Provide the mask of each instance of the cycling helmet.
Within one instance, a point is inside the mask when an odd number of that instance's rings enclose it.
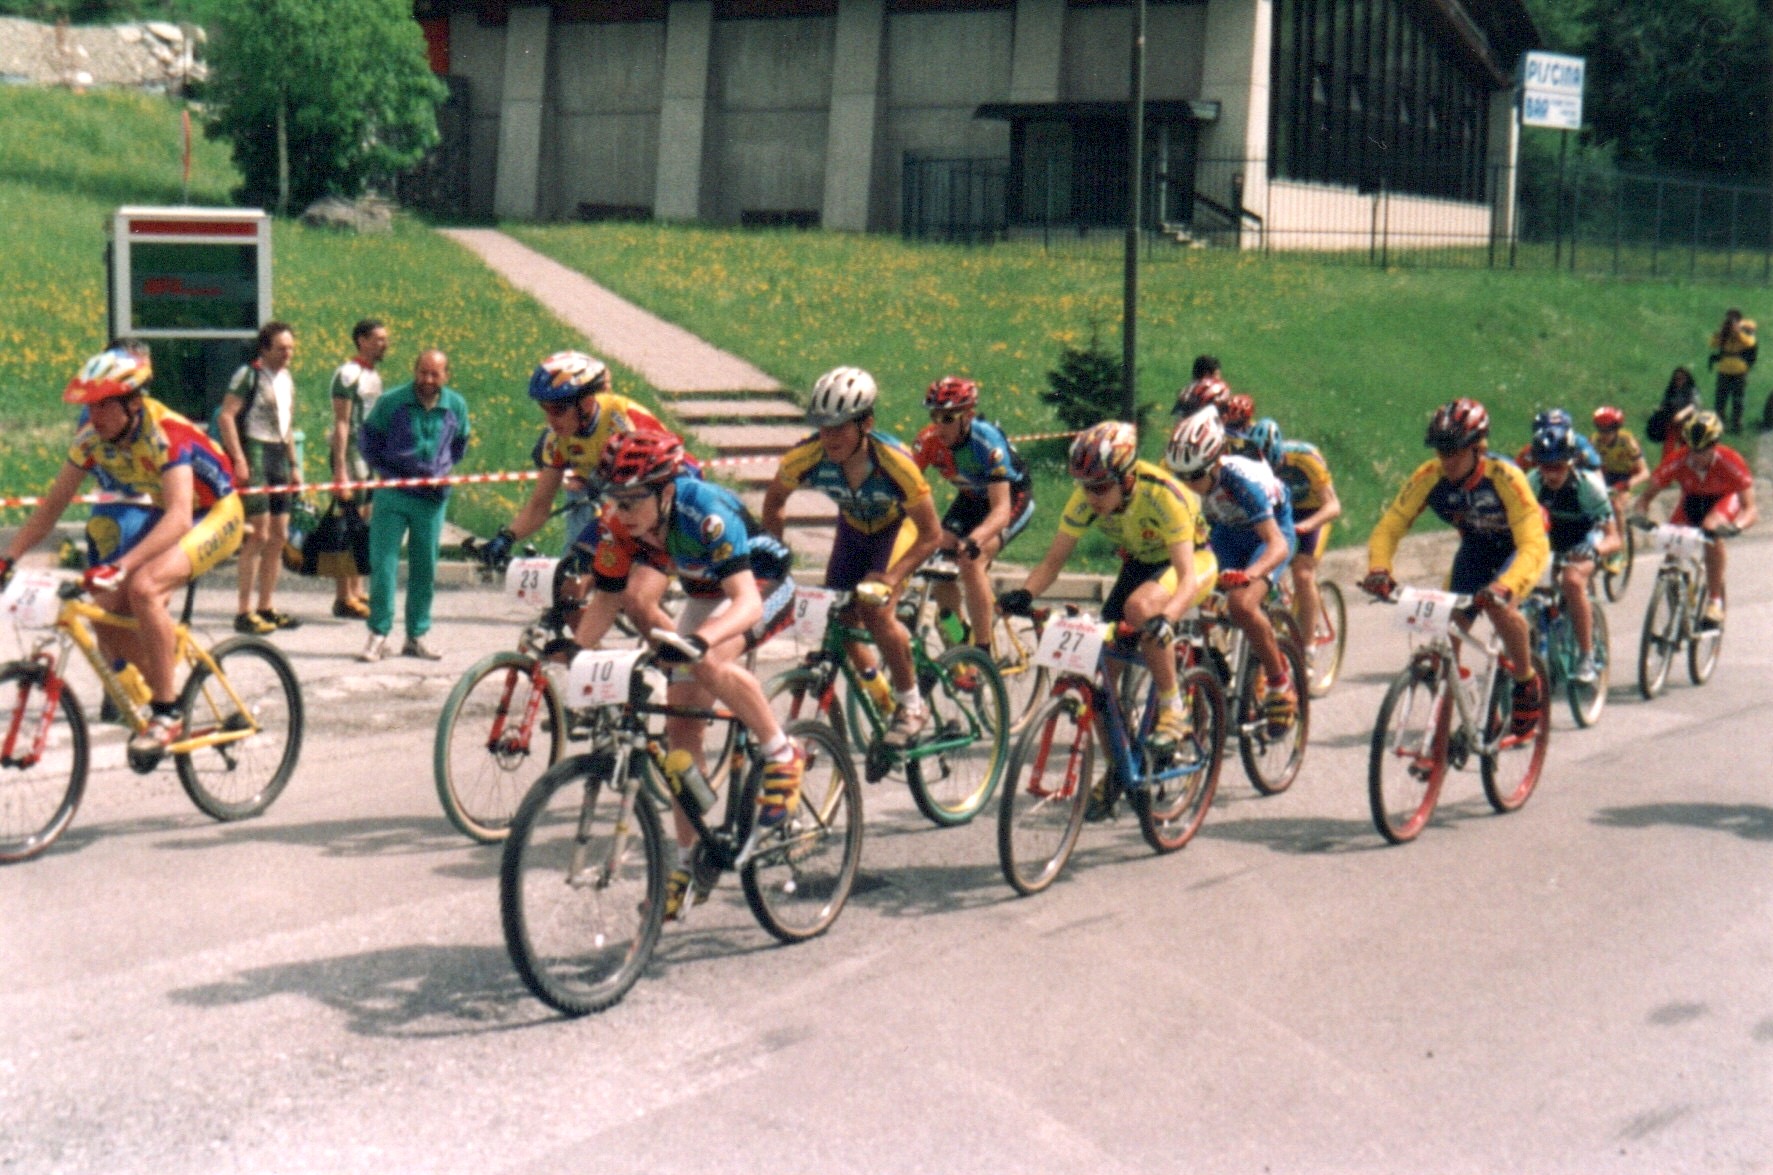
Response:
[[[863,369],[848,366],[835,368],[821,376],[815,384],[807,409],[807,420],[817,428],[835,427],[861,418],[872,413],[878,394],[877,386],[872,376]]]
[[[1230,394],[1228,385],[1216,376],[1208,375],[1196,379],[1179,391],[1174,411],[1177,415],[1188,416],[1207,406],[1213,406],[1221,410]]]
[[[1595,428],[1602,431],[1610,431],[1621,427],[1624,420],[1624,413],[1619,407],[1605,405],[1595,410],[1592,418]]]
[[[1487,437],[1489,425],[1487,412],[1482,404],[1470,398],[1459,398],[1444,405],[1435,412],[1427,428],[1425,445],[1444,453],[1456,452],[1475,444]]]
[[[1100,422],[1086,429],[1074,439],[1069,452],[1069,472],[1073,479],[1089,485],[1116,479],[1124,479],[1131,471],[1137,458],[1137,434],[1133,425],[1124,421],[1110,420]]]
[[[598,465],[598,477],[608,490],[657,485],[675,477],[681,470],[685,457],[682,440],[671,433],[649,428],[634,431],[614,433],[606,444]]]
[[[1535,431],[1531,444],[1531,454],[1533,462],[1540,464],[1572,462],[1577,457],[1578,451],[1574,431],[1568,425],[1552,424]]]
[[[976,407],[978,397],[978,385],[975,380],[954,376],[946,376],[929,385],[924,402],[925,409],[935,410],[958,410]]]
[[[1248,427],[1253,417],[1254,409],[1253,398],[1244,394],[1230,395],[1220,410],[1225,428],[1232,430],[1241,430]]]
[[[1247,433],[1247,439],[1270,465],[1278,464],[1282,456],[1283,437],[1278,423],[1272,418],[1265,417],[1253,422]]]
[[[1166,464],[1174,472],[1185,477],[1196,475],[1210,468],[1223,453],[1226,443],[1225,429],[1217,412],[1203,410],[1183,419],[1177,425],[1171,436],[1165,455]]]
[[[578,351],[561,351],[541,360],[530,378],[528,391],[531,398],[539,403],[558,403],[576,399],[587,394],[608,390],[609,373],[606,365],[601,361]]]
[[[1699,410],[1682,425],[1680,434],[1683,441],[1690,450],[1698,451],[1716,444],[1723,436],[1723,422],[1716,412],[1709,410]]]
[[[1539,412],[1533,419],[1532,430],[1535,434],[1548,427],[1559,426],[1569,428],[1574,426],[1573,418],[1567,411],[1561,408],[1551,408]]]
[[[105,399],[130,395],[142,390],[152,377],[151,363],[145,355],[124,348],[115,348],[103,352],[89,359],[74,378],[69,381],[62,395],[63,402],[74,404],[92,404]]]

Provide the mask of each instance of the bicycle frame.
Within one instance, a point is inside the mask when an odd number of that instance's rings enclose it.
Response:
[[[1110,779],[1126,790],[1143,790],[1155,783],[1190,774],[1199,769],[1198,761],[1184,759],[1147,773],[1142,755],[1136,758],[1117,681],[1126,667],[1145,667],[1135,642],[1115,640],[1104,641],[1094,679],[1074,673],[1061,673],[1049,696],[1060,697],[1069,694],[1078,698],[1083,709],[1079,721],[1109,750]],[[1145,700],[1138,726],[1142,731],[1150,726],[1157,700],[1153,692]],[[1048,748],[1043,748],[1039,766],[1043,771]],[[1080,741],[1080,752],[1087,749],[1087,743]]]
[[[1435,636],[1413,649],[1410,664],[1429,663],[1436,674],[1436,684],[1430,704],[1438,708],[1445,707],[1450,689],[1458,721],[1456,731],[1450,727],[1446,732],[1450,742],[1452,733],[1459,733],[1465,740],[1464,754],[1455,756],[1449,751],[1455,767],[1461,767],[1469,753],[1494,754],[1508,737],[1506,727],[1500,728],[1495,738],[1487,740],[1482,735],[1484,709],[1495,685],[1497,674],[1501,671],[1503,647],[1499,636],[1492,632],[1480,642],[1470,635],[1468,619],[1461,627],[1463,637]],[[1481,674],[1469,674],[1460,660],[1460,644],[1476,643],[1483,654],[1485,665]],[[1438,721],[1424,726],[1424,737],[1432,742],[1440,737],[1442,724]],[[1434,750],[1431,745],[1413,749],[1418,757],[1433,755]]]

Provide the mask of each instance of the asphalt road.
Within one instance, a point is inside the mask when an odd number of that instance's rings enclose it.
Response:
[[[687,925],[668,929],[653,967],[623,1003],[601,1016],[563,1021],[527,995],[506,958],[497,913],[497,850],[465,843],[442,818],[430,781],[431,728],[448,686],[475,657],[512,643],[521,615],[487,592],[443,592],[436,634],[446,661],[355,664],[362,628],[320,620],[284,637],[306,685],[310,731],[297,779],[263,819],[219,826],[192,809],[169,770],[139,778],[122,769],[120,734],[106,732],[84,808],[53,850],[0,876],[0,1171],[949,1172],[1718,1172],[1773,1168],[1773,808],[1767,794],[1771,541],[1755,532],[1731,547],[1737,600],[1716,678],[1645,703],[1621,680],[1600,728],[1577,732],[1560,708],[1544,784],[1519,814],[1492,816],[1473,772],[1450,779],[1436,820],[1412,846],[1386,847],[1366,814],[1365,749],[1384,684],[1406,653],[1380,609],[1353,607],[1348,676],[1317,709],[1305,774],[1284,796],[1257,798],[1233,760],[1202,834],[1180,855],[1154,857],[1131,819],[1087,828],[1067,876],[1045,895],[1017,899],[999,876],[990,819],[956,831],[931,828],[892,781],[867,788],[863,876],[843,917],[823,940],[781,948],[755,925],[730,879]],[[1614,615],[1615,657],[1630,667],[1646,597],[1644,574]],[[231,593],[210,590],[205,619],[222,635]]]

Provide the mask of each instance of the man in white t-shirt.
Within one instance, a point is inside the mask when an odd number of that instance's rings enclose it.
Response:
[[[388,327],[374,318],[365,318],[352,329],[356,353],[335,371],[330,388],[333,422],[329,435],[331,472],[335,481],[367,480],[371,473],[357,443],[361,428],[384,388],[377,366],[389,347]],[[367,618],[370,612],[359,575],[353,571],[335,579],[337,587],[332,613],[339,618]],[[346,489],[335,493],[335,500],[359,511],[362,518],[368,519],[371,495]]]
[[[289,510],[296,494],[254,492],[250,486],[302,485],[302,472],[296,460],[293,437],[293,381],[289,366],[296,346],[291,326],[273,319],[258,332],[256,357],[237,371],[231,379],[216,419],[223,446],[234,467],[236,485],[241,488],[249,531],[240,549],[238,569],[238,610],[234,625],[237,632],[259,635],[299,625],[299,620],[274,608],[274,592],[282,566],[281,557],[288,530]],[[258,608],[251,606],[256,592]]]

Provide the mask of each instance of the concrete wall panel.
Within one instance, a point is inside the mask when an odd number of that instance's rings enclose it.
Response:
[[[557,214],[564,219],[576,218],[579,203],[617,205],[651,208],[654,203],[658,145],[658,114],[639,111],[575,115],[560,118],[560,206]]]
[[[828,120],[824,109],[805,111],[788,110],[719,112],[710,117],[707,214],[717,222],[736,223],[744,210],[820,210],[824,191],[824,153]]]
[[[709,96],[715,108],[726,111],[756,111],[825,110],[830,102],[834,19],[812,17],[763,20],[716,20],[714,24]]]
[[[1062,75],[1062,99],[1082,101],[1127,100],[1133,13],[1127,6],[1067,10]],[[1199,98],[1203,72],[1208,5],[1148,5],[1146,29],[1146,95],[1149,100],[1189,100]]]
[[[612,24],[565,23],[556,25],[551,98],[557,111],[564,116],[588,113],[626,113],[657,112],[662,95],[665,27],[661,21]]]
[[[1014,34],[1014,13],[1009,10],[997,11],[890,15],[887,22],[885,95],[889,108],[928,107],[965,108],[969,113],[980,102],[1005,100],[1008,93]]]

